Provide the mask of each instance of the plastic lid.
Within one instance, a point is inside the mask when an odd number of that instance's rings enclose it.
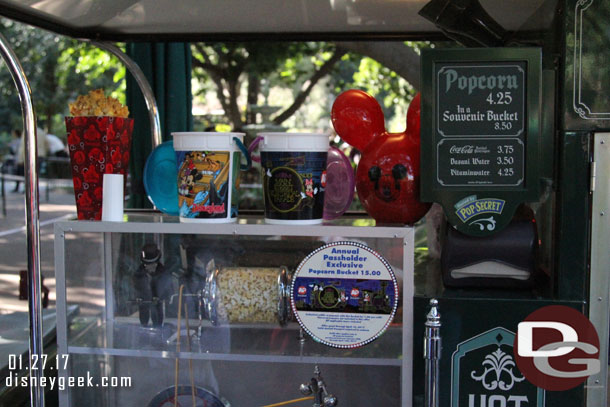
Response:
[[[355,176],[349,160],[342,151],[334,147],[330,147],[328,153],[326,175],[326,185],[325,189],[323,218],[326,220],[331,220],[341,216],[348,209],[352,202],[354,196],[355,186]]]
[[[306,151],[327,151],[329,147],[329,135],[322,133],[289,133],[276,132],[272,133],[261,133],[257,134],[262,138],[259,147],[261,151]]]
[[[179,216],[177,177],[178,176],[176,156],[171,140],[161,144],[155,148],[148,158],[144,167],[143,180],[145,189],[149,199],[157,209],[167,214],[175,216]]]
[[[236,137],[243,142],[244,133],[230,132],[173,132],[173,147],[175,151],[202,151],[209,150],[232,151],[236,150],[233,138]]]

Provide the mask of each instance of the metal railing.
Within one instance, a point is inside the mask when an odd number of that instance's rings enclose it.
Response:
[[[39,200],[39,190],[37,144],[37,130],[35,113],[33,107],[31,89],[24,71],[17,57],[4,36],[0,33],[0,58],[5,61],[18,91],[22,112],[23,119],[25,160],[24,161],[24,173],[25,195],[28,274],[28,299],[30,338],[29,344],[30,364],[35,360],[41,360],[43,355],[41,289],[40,249]],[[152,142],[153,148],[160,144],[162,139],[159,114],[155,97],[149,84],[141,70],[128,56],[111,43],[90,42],[93,44],[117,56],[126,66],[135,78],[144,96],[149,112],[152,134]],[[40,384],[43,373],[42,369],[34,369],[29,365],[30,384],[30,406],[35,407],[41,407],[45,406],[44,389]]]
[[[44,406],[44,389],[41,385],[42,369],[33,369],[31,365],[33,360],[41,360],[43,352],[42,328],[41,281],[40,258],[39,197],[38,192],[36,119],[33,107],[31,91],[26,75],[17,57],[4,36],[0,33],[0,55],[6,63],[17,88],[23,116],[24,142],[25,159],[24,164],[27,250],[28,270],[28,295],[30,339],[29,343],[30,365],[28,370],[30,377],[30,402],[33,407]]]
[[[439,407],[439,377],[440,379],[439,365],[442,348],[440,332],[441,324],[440,319],[440,315],[438,311],[438,301],[435,299],[430,299],[430,310],[427,315],[425,326],[424,345],[425,373],[425,392],[424,407]]]

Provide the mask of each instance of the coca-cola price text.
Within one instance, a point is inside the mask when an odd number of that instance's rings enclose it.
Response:
[[[442,139],[438,146],[438,181],[443,185],[459,186],[474,185],[520,185],[523,181],[524,174],[523,155],[523,143],[518,139],[511,138],[507,139],[481,138],[476,140],[466,139]]]

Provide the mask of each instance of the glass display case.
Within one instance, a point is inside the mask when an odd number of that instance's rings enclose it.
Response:
[[[376,405],[391,406],[409,405],[412,397],[412,342],[414,277],[413,273],[414,229],[409,227],[368,227],[354,226],[371,223],[366,219],[347,219],[316,226],[267,225],[260,218],[240,219],[236,224],[180,224],[177,218],[151,213],[129,213],[123,223],[70,221],[55,223],[55,252],[57,276],[58,341],[60,360],[67,368],[59,371],[59,377],[82,377],[91,385],[68,387],[60,393],[60,406],[164,405],[178,385],[187,405],[191,404],[190,386],[194,386],[198,395],[206,394],[232,406],[262,406],[304,397],[299,390],[302,383],[309,383],[317,366],[328,390],[342,405],[363,405],[372,402]],[[340,348],[326,345],[315,340],[303,330],[292,313],[290,281],[301,262],[313,251],[331,242],[347,242],[364,245],[385,260],[395,274],[399,293],[397,312],[381,336],[364,346]],[[63,316],[67,308],[77,306],[80,312],[69,325]],[[313,400],[304,400],[292,405],[311,406]]]

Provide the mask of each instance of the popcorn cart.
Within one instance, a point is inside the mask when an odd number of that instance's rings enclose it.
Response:
[[[86,377],[82,386],[66,386],[58,392],[61,406],[280,406],[565,407],[608,406],[608,363],[610,270],[610,99],[604,91],[610,84],[609,3],[601,0],[423,0],[174,2],[170,1],[94,3],[68,0],[37,2],[1,1],[0,15],[90,42],[120,57],[144,93],[149,117],[133,117],[134,123],[150,123],[153,149],[164,146],[155,94],[140,68],[110,41],[333,41],[339,47],[375,57],[375,49],[405,46],[406,40],[431,42],[409,61],[394,60],[395,68],[408,63],[418,73],[412,85],[422,92],[404,134],[386,133],[381,109],[360,91],[341,98],[329,112],[337,134],[364,153],[357,174],[357,191],[374,220],[362,211],[317,224],[266,223],[262,213],[239,214],[233,223],[182,222],[178,210],[127,210],[122,222],[72,220],[55,223],[58,363],[54,375],[64,382]],[[8,40],[0,35],[0,49],[19,90],[24,114],[31,355],[42,355],[40,289],[36,125],[28,83]],[[396,198],[406,189],[430,209],[422,221],[407,225],[385,217],[409,206]],[[393,148],[419,134],[409,159],[395,158]],[[45,406],[45,387],[31,385],[31,406]],[[296,172],[285,171],[275,193],[290,198],[287,186]],[[46,373],[31,368],[27,374],[38,379]],[[235,172],[245,152],[236,151]]]

